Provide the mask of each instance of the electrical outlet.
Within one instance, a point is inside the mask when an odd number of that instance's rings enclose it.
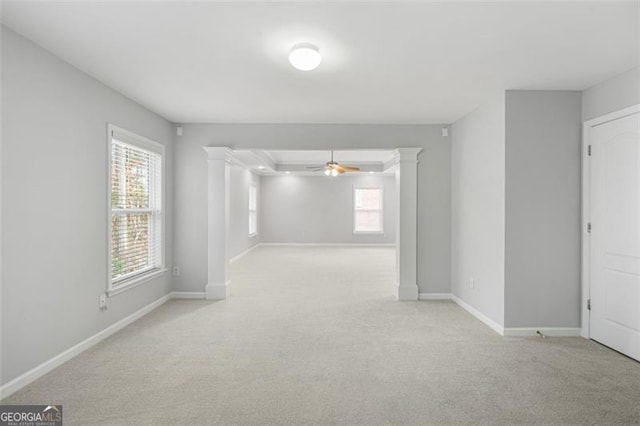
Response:
[[[175,266],[174,265],[172,272],[173,276],[179,276],[180,274],[179,267]]]
[[[476,279],[472,277],[469,282],[469,286],[471,289],[475,289],[476,285]]]
[[[106,310],[107,308],[107,295],[104,293],[100,295],[99,302],[99,308],[103,310]]]

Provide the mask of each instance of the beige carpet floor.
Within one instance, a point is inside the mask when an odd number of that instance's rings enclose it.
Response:
[[[390,248],[261,247],[232,265],[232,296],[226,301],[175,300],[168,303],[8,398],[3,404],[64,403],[65,425],[136,425],[353,424],[372,425],[395,424],[640,424],[640,364],[596,343],[580,338],[502,338],[452,302],[396,302],[391,295],[395,255]]]

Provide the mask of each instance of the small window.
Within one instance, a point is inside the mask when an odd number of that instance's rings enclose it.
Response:
[[[354,233],[383,233],[383,187],[354,187]]]
[[[110,125],[110,180],[109,184],[110,196],[110,273],[109,292],[119,290],[140,281],[148,276],[162,272],[163,266],[163,206],[162,202],[163,186],[163,147],[159,144]]]
[[[257,191],[255,185],[250,185],[249,188],[249,236],[253,236],[257,235]]]

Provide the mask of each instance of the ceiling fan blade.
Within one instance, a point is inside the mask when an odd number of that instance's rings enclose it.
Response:
[[[336,165],[332,168],[340,174],[342,174],[346,172],[346,171],[343,167],[339,165]]]
[[[340,167],[345,170],[348,171],[357,171],[361,169],[359,167],[347,166],[341,165]]]
[[[311,171],[315,172],[324,170],[326,168],[322,167],[318,167],[314,168],[308,167],[310,170]]]

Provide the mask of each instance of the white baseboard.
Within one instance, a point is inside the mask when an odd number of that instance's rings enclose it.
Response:
[[[344,246],[367,247],[395,247],[395,244],[383,243],[378,244],[370,243],[272,243],[267,242],[263,243],[259,243],[258,245],[263,246]]]
[[[171,292],[148,305],[131,314],[81,342],[30,370],[0,387],[0,400],[5,398],[71,359],[132,323],[166,302],[173,297]]]
[[[451,294],[450,299],[501,335],[507,337],[518,337],[539,336],[538,331],[540,331],[543,335],[551,337],[577,337],[581,335],[581,329],[578,327],[529,327],[507,328],[501,326],[494,321],[471,306],[455,295]],[[447,294],[437,294],[421,293],[419,299],[428,300],[438,300],[434,295],[443,296]]]
[[[581,334],[581,329],[578,327],[573,328],[569,327],[526,327],[524,328],[504,328],[503,336],[509,337],[540,336],[536,333],[539,331],[545,336],[554,337],[579,337]]]
[[[171,299],[205,299],[205,293],[203,292],[189,292],[179,291],[175,291],[171,293]]]
[[[500,335],[504,335],[504,327],[500,325],[476,309],[471,306],[455,295],[451,294],[451,299],[457,304],[471,314],[484,323]]]
[[[229,263],[233,263],[235,262],[262,244],[258,243],[257,243],[255,244],[246,250],[235,256],[229,259]]]
[[[419,296],[419,300],[452,300],[452,294],[450,293],[420,293]]]

